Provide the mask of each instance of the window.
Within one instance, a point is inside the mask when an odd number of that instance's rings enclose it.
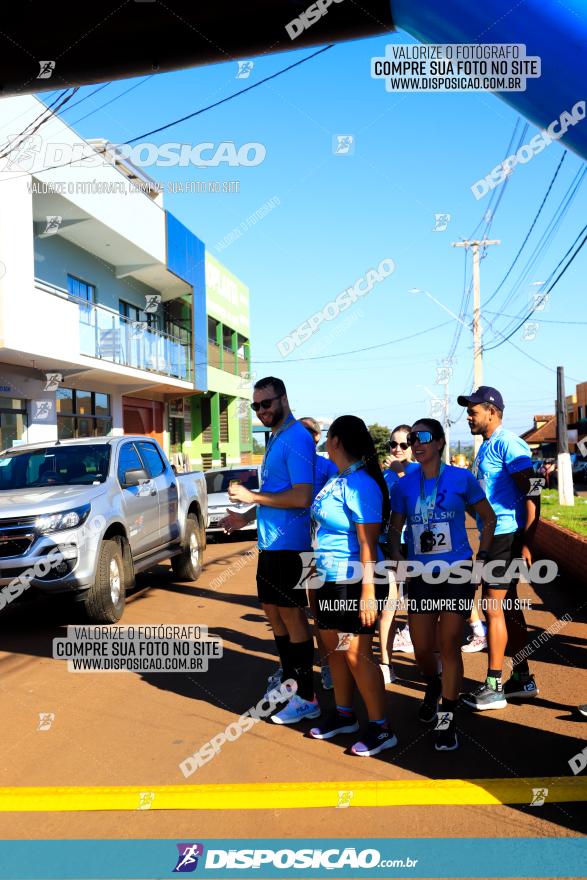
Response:
[[[165,469],[165,466],[157,449],[154,444],[146,441],[139,441],[137,446],[151,476],[153,478],[157,477],[163,473]]]
[[[106,394],[65,388],[58,388],[56,395],[56,400],[58,435],[58,439],[67,439],[98,436],[107,436],[112,431],[112,420],[110,412],[110,396]]]
[[[0,398],[0,449],[7,449],[12,447],[15,441],[22,441],[27,425],[26,401],[21,399]]]
[[[202,397],[200,402],[202,425],[202,440],[205,442],[212,442],[211,413],[211,399],[208,397]]]
[[[578,406],[578,421],[581,421],[583,418],[583,408],[582,406]]]
[[[255,466],[254,468],[240,469],[232,468],[226,471],[213,471],[205,475],[205,478],[208,494],[227,492],[230,481],[237,481],[250,490],[259,490],[258,471]]]
[[[219,414],[220,418],[219,422],[220,434],[220,442],[229,442],[229,428],[228,413],[229,399],[221,395],[220,398],[220,412]]]
[[[105,482],[108,473],[110,454],[110,444],[59,447],[53,446],[25,451],[14,450],[0,457],[0,490],[55,485],[91,485]]]
[[[83,323],[92,324],[92,315],[93,311],[90,305],[96,302],[96,290],[95,286],[76,277],[68,274],[67,277],[67,289],[69,294],[79,300],[84,301],[87,305],[80,302],[80,318]]]
[[[233,332],[231,328],[223,325],[222,332],[222,336],[223,346],[224,350],[228,352],[232,352],[232,338]]]
[[[143,465],[133,442],[129,442],[122,446],[119,453],[118,468],[118,479],[121,485],[125,485],[124,477],[127,470],[143,469]]]
[[[208,316],[208,341],[213,344],[217,344],[217,329],[219,322],[212,317]]]

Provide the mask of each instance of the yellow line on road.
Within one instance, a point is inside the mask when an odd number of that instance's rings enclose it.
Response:
[[[352,781],[331,782],[137,786],[55,787],[0,787],[0,812],[49,812],[171,810],[244,810],[402,806],[417,805],[534,804],[538,808],[543,797],[546,803],[587,801],[587,777],[547,778],[524,779],[494,779],[394,780],[378,782]]]

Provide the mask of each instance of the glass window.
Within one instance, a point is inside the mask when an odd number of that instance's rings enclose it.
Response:
[[[82,417],[76,419],[76,437],[89,437],[94,436],[94,421],[92,418]]]
[[[208,341],[216,345],[217,341],[217,331],[218,321],[208,315]]]
[[[157,449],[154,444],[146,441],[140,441],[137,444],[142,457],[152,478],[154,478],[162,474],[165,468],[165,466]]]
[[[73,439],[75,435],[75,418],[68,416],[57,415],[58,438],[61,440],[68,439]]]
[[[95,286],[71,275],[67,275],[67,288],[70,295],[85,300],[89,303],[95,303]]]
[[[112,419],[95,419],[95,436],[105,436],[109,435],[112,429]]]
[[[26,417],[23,413],[13,412],[5,412],[0,412],[0,449],[10,449],[13,445],[14,441],[22,440],[26,426]]]
[[[94,414],[97,416],[106,416],[110,415],[110,398],[108,394],[99,393],[95,393],[95,405]]]
[[[92,393],[88,391],[75,390],[75,412],[80,415],[86,415],[84,416],[92,415]]]
[[[0,397],[0,411],[5,410],[17,410],[26,413],[26,401],[22,399],[17,399]]]
[[[56,392],[56,406],[57,412],[63,414],[68,413],[70,414],[74,412],[73,403],[73,397],[74,393],[72,389],[64,388],[58,388]]]
[[[42,486],[68,484],[91,484],[95,482],[104,482],[107,477],[110,454],[110,444],[73,446],[62,447],[53,446],[27,451],[14,450],[0,457],[0,489],[15,489]]]
[[[227,492],[230,481],[237,481],[250,490],[255,490],[259,488],[258,476],[258,472],[257,468],[238,469],[234,468],[227,471],[208,472],[205,476],[208,494]]]
[[[119,453],[118,470],[118,479],[122,486],[124,484],[124,475],[127,470],[138,469],[142,469],[143,465],[134,444],[129,442],[122,446]]]

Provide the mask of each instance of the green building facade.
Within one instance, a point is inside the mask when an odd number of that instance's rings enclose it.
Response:
[[[250,402],[252,398],[252,384],[250,366],[249,289],[211,254],[206,251],[206,303],[208,326],[208,392],[184,400],[184,412],[174,417],[183,420],[185,439],[180,448],[189,457],[191,468],[209,468],[241,463],[250,463],[252,454],[252,432]],[[174,418],[170,411],[170,424]]]

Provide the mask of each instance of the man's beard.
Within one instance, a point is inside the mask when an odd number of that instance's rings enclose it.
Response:
[[[283,406],[280,402],[276,404],[276,409],[271,415],[271,419],[266,422],[269,427],[273,427],[282,420],[284,416],[284,411]]]

